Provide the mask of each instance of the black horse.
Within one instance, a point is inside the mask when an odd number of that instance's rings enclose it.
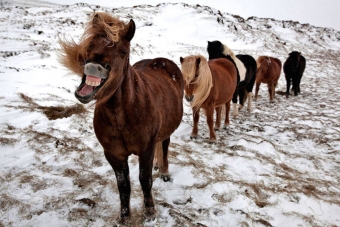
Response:
[[[247,98],[248,98],[248,103],[247,110],[250,111],[251,109],[252,95],[252,91],[255,83],[256,77],[256,69],[257,67],[255,59],[252,56],[239,54],[235,56],[233,52],[225,45],[218,41],[211,41],[213,42],[208,41],[208,45],[207,49],[209,56],[209,60],[219,58],[226,58],[232,61],[235,65],[237,69],[238,73],[239,82],[236,90],[233,96],[232,101],[234,105],[234,118],[237,110],[236,108],[237,98],[239,97],[240,108],[242,108]]]
[[[300,84],[306,64],[306,59],[301,54],[301,52],[296,51],[292,51],[289,55],[283,66],[283,70],[285,74],[286,82],[287,85],[286,94],[287,99],[289,96],[289,92],[291,81],[292,83],[292,90],[294,91],[294,95],[297,96],[300,91]]]

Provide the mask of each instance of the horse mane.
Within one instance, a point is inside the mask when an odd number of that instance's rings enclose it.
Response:
[[[267,61],[268,65],[269,67],[269,65],[271,62],[271,61],[270,57],[266,56],[259,56],[257,60],[256,61],[257,67],[257,71],[259,71],[261,67],[262,65],[263,67],[263,61]]]
[[[208,97],[210,93],[211,88],[213,87],[212,78],[212,74],[207,60],[204,56],[200,55],[190,55],[192,56],[185,57],[182,66],[182,71],[184,79],[187,85],[192,84],[196,85],[195,92],[195,97],[191,105],[193,108],[198,109]],[[196,65],[197,59],[201,59],[197,71],[196,69]],[[198,72],[198,75],[195,79],[196,71]]]
[[[91,16],[87,24],[78,44],[72,39],[68,40],[64,37],[63,41],[59,36],[59,43],[62,49],[58,53],[58,59],[61,64],[72,72],[80,76],[84,75],[83,74],[85,62],[87,58],[87,51],[93,38],[98,35],[106,37],[106,39],[113,44],[118,43],[126,31],[126,27],[125,23],[117,18],[110,15],[106,13],[100,12],[94,12]]]
[[[243,81],[245,78],[246,73],[246,69],[243,63],[237,58],[232,50],[228,48],[228,46],[224,44],[222,44],[223,46],[223,50],[222,54],[227,56],[228,55],[233,59],[239,72],[240,77],[240,81]]]

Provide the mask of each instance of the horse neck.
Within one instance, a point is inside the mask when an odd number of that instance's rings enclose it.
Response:
[[[132,75],[134,72],[134,70],[128,61],[126,65],[121,72],[116,73],[116,76],[114,72],[113,74],[109,75],[113,77],[113,79],[109,81],[107,81],[107,85],[104,89],[103,94],[97,99],[96,106],[105,105],[111,105],[113,102],[115,106],[118,103],[122,102],[122,87],[126,86],[127,81],[131,80]]]

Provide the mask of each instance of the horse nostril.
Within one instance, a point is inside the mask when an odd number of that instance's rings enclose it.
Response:
[[[194,96],[187,96],[189,95],[185,96],[186,100],[189,102],[191,102],[192,101]]]
[[[111,70],[111,66],[109,64],[105,64],[104,67],[107,71],[110,71]]]

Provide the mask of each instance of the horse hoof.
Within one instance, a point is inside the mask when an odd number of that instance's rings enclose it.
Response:
[[[170,175],[168,174],[164,175],[161,175],[160,178],[165,182],[169,182],[171,179]]]
[[[195,136],[190,136],[190,139],[197,139],[199,137]]]
[[[119,222],[119,224],[124,225],[129,225],[130,223],[130,218],[127,216],[121,216]]]
[[[216,141],[216,139],[210,139],[209,138],[208,143],[215,143]]]
[[[219,131],[220,128],[214,128],[214,131]]]
[[[149,220],[147,221],[151,221],[155,220],[155,214],[156,212],[154,207],[146,207],[145,210],[145,219]]]

